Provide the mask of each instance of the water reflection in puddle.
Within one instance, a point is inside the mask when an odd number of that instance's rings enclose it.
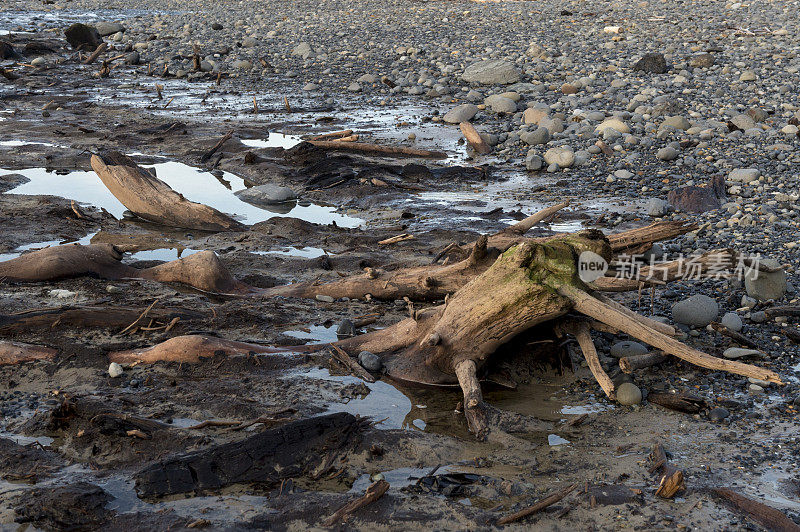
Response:
[[[400,468],[381,472],[380,474],[383,479],[389,483],[392,488],[399,489],[416,484],[420,478],[424,477],[430,474],[433,468],[426,468],[428,469],[409,467]],[[355,480],[350,490],[350,493],[362,493],[377,479],[375,475],[363,474]],[[446,465],[436,468],[435,475],[441,475],[453,472],[453,467]]]
[[[360,398],[352,399],[344,403],[333,402],[328,405],[325,413],[347,412],[365,417],[370,417],[379,422],[375,425],[381,428],[411,428],[407,425],[406,418],[412,408],[412,403],[410,399],[395,387],[384,381],[380,380],[373,383],[367,383],[355,377],[349,376],[332,376],[327,369],[319,368],[314,368],[302,372],[287,375],[283,378],[295,378],[299,376],[318,380],[333,381],[345,384],[363,384],[370,389],[368,394]]]
[[[260,222],[276,216],[296,218],[310,222],[327,225],[333,222],[342,227],[359,227],[363,220],[338,213],[334,207],[299,202],[277,208],[277,212],[258,207],[240,200],[234,193],[247,187],[243,179],[229,172],[225,172],[218,178],[212,174],[178,162],[166,162],[153,165],[157,177],[189,200],[205,204],[232,215],[249,224]],[[117,218],[121,218],[126,209],[108,190],[94,172],[75,171],[62,175],[47,171],[44,167],[20,170],[0,170],[4,174],[19,174],[31,180],[9,191],[8,193],[27,195],[53,195],[104,208]]]
[[[48,247],[74,243],[84,245],[88,245],[96,232],[94,232],[77,240],[73,239],[61,240],[56,240],[39,242],[22,245],[6,253],[0,253],[0,262],[10,260],[19,257],[23,252],[43,249]]]
[[[283,332],[284,335],[303,340],[310,340],[309,343],[314,344],[330,343],[338,341],[338,337],[336,333],[337,329],[337,325],[327,326],[317,325],[313,325],[306,328],[309,330],[292,330]]]
[[[329,254],[321,248],[311,247],[288,247],[280,250],[260,251],[250,251],[250,253],[261,255],[277,255],[313,259]]]
[[[29,145],[38,145],[50,147],[59,147],[58,145],[46,142],[29,141],[15,140],[9,140],[5,141],[0,141],[0,147],[19,147]]]
[[[555,434],[548,434],[548,444],[551,446],[557,446],[571,444],[569,440]]]
[[[282,148],[287,150],[302,142],[302,137],[271,132],[267,138],[263,139],[241,139],[242,144],[249,147],[260,148]]]

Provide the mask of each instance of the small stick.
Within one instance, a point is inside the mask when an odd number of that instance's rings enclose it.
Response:
[[[257,96],[253,95],[253,112],[254,114],[258,114],[259,112],[258,104],[257,103],[256,97]]]
[[[732,330],[728,328],[720,323],[716,322],[712,322],[710,325],[712,329],[719,333],[732,339],[738,343],[745,346],[753,348],[757,348],[757,344],[745,336],[738,332]]]
[[[75,201],[71,199],[71,208],[72,210],[79,219],[85,219],[86,217],[80,210]]]
[[[347,519],[353,512],[378,500],[388,491],[390,484],[386,481],[382,479],[368,487],[364,495],[353,500],[343,506],[327,519],[323,522],[323,526],[330,527],[338,523]]]
[[[91,55],[82,62],[85,65],[91,64],[103,53],[104,53],[108,45],[105,41],[97,47]]]
[[[502,232],[523,235],[535,225],[542,221],[546,220],[557,212],[569,206],[570,202],[568,200],[558,204],[544,209],[504,229]]]
[[[334,344],[330,344],[331,349],[331,354],[333,358],[347,367],[353,374],[370,383],[374,383],[375,379],[369,372],[343,350]]]
[[[291,113],[292,111],[288,98],[285,95],[283,98],[284,105],[287,112]]]
[[[158,301],[159,301],[160,297],[154,300],[137,318],[134,322],[129,325],[118,334],[119,335],[123,334],[135,326],[145,317]]]
[[[163,99],[162,92],[164,86],[157,83],[156,82],[155,87],[157,94],[157,99],[159,100]]]
[[[209,150],[201,156],[201,162],[205,162],[211,158],[217,150],[219,150],[223,144],[229,140],[233,134],[234,130],[230,130]]]
[[[499,525],[504,525],[515,522],[525,517],[541,511],[558,502],[568,495],[577,488],[578,483],[574,483],[537,502],[533,505],[508,516],[502,518],[496,523]]]
[[[387,245],[413,239],[415,238],[412,234],[404,233],[399,235],[382,240],[377,243],[380,245]]]
[[[347,129],[349,130],[338,131],[322,134],[315,136],[310,139],[315,141],[328,140],[339,139],[345,137],[351,136],[353,134],[353,130]]]

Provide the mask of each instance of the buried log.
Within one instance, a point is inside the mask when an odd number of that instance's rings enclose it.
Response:
[[[660,497],[670,499],[674,497],[677,492],[685,489],[684,476],[682,471],[674,467],[668,460],[663,447],[660,443],[656,443],[648,458],[650,462],[649,471],[651,474],[658,471],[661,476],[660,482],[655,494]]]
[[[51,329],[60,326],[95,328],[93,327],[118,329],[130,324],[139,317],[144,309],[138,308],[103,306],[84,306],[35,309],[8,315],[0,315],[0,333],[5,334],[41,328]],[[170,322],[176,318],[183,322],[188,322],[209,318],[208,314],[193,310],[177,308],[154,308],[149,311],[148,317],[156,322]]]
[[[310,140],[309,143],[319,148],[366,153],[373,153],[383,155],[399,157],[413,157],[442,159],[447,158],[447,154],[440,151],[435,151],[413,148],[356,142],[349,142],[338,140]]]
[[[5,365],[13,365],[28,362],[43,360],[51,361],[57,356],[57,350],[43,346],[18,342],[4,341],[0,341],[0,366]]]
[[[161,497],[173,494],[217,490],[233,484],[246,484],[273,485],[284,479],[297,477],[311,472],[324,473],[320,468],[329,468],[337,459],[351,450],[360,440],[362,431],[367,422],[348,413],[336,413],[288,423],[280,427],[269,429],[239,441],[230,442],[160,460],[146,467],[134,475],[136,491],[141,498]]]
[[[272,347],[255,344],[199,335],[176,336],[152,347],[112,352],[108,354],[109,362],[116,362],[120,364],[145,363],[153,363],[161,361],[189,363],[199,362],[203,358],[210,358],[216,356],[245,356],[262,353],[282,353],[307,351],[320,348],[318,346]]]
[[[146,170],[140,167],[127,156],[118,152],[108,152],[91,156],[91,166],[111,193],[129,210],[144,220],[168,226],[209,231],[241,230],[244,225],[225,214],[211,207],[188,200]]]
[[[712,492],[743,512],[751,519],[764,527],[768,530],[776,532],[800,532],[800,526],[782,512],[772,507],[765,504],[749,498],[735,492],[729,488],[713,488]]]
[[[563,499],[578,487],[578,483],[574,483],[538,501],[534,504],[515,513],[502,518],[496,523],[499,525],[504,525],[512,523],[539,512],[560,501]]]
[[[122,263],[123,253],[111,244],[68,244],[50,247],[24,254],[8,261],[0,262],[0,277],[11,281],[30,282],[38,282],[88,276],[110,280],[131,279],[144,279],[167,283],[173,282],[185,284],[208,293],[227,295],[242,295],[258,291],[257,290],[233,278],[213,251],[204,251],[146,269],[138,269]]]

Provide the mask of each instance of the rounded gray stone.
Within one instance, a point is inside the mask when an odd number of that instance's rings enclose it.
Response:
[[[642,399],[642,393],[638,386],[630,382],[623,382],[616,390],[617,401],[622,405],[627,406],[635,405],[641,403]]]
[[[620,341],[612,345],[610,349],[610,355],[617,358],[632,356],[637,356],[646,354],[648,351],[647,347],[640,343],[633,341]]]
[[[698,327],[703,327],[716,320],[719,312],[719,308],[717,302],[709,296],[697,294],[676,303],[672,306],[672,316],[674,321],[681,324]]]

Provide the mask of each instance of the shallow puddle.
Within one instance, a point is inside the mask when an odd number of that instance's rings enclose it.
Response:
[[[298,136],[278,133],[270,132],[268,137],[263,139],[241,139],[242,144],[249,147],[260,148],[281,148],[287,150],[302,142],[302,138]]]
[[[88,245],[96,232],[94,232],[77,240],[73,239],[59,240],[55,240],[39,242],[22,245],[9,252],[4,253],[0,253],[0,262],[10,260],[19,257],[23,252],[43,249],[48,247],[75,243],[83,245]]]
[[[338,326],[336,325],[327,326],[319,325],[312,325],[307,327],[307,330],[291,330],[282,332],[284,335],[303,340],[307,340],[311,344],[320,344],[336,342],[339,339],[336,333]]]
[[[433,471],[433,467],[428,469],[409,467],[404,467],[392,470],[383,471],[378,474],[364,474],[358,477],[354,482],[350,490],[351,493],[362,493],[374,482],[381,478],[389,483],[392,488],[398,489],[413,485],[417,483],[419,479],[428,475]],[[435,474],[439,475],[452,472],[453,467],[445,465],[435,469]]]
[[[286,205],[277,206],[275,210],[267,210],[242,201],[233,193],[247,188],[247,183],[241,178],[229,172],[225,172],[218,178],[212,174],[184,164],[172,161],[152,165],[158,178],[190,200],[208,205],[233,216],[246,224],[254,224],[276,216],[296,218],[314,223],[326,225],[335,222],[338,226],[351,228],[361,226],[363,220],[336,212],[334,207],[295,201]],[[122,218],[125,208],[108,190],[94,172],[76,171],[61,175],[42,168],[18,170],[0,170],[2,174],[20,174],[31,180],[7,192],[25,195],[50,195],[73,199],[78,202],[104,208],[118,219]]]
[[[312,259],[320,257],[324,255],[329,255],[324,249],[315,247],[288,247],[280,250],[260,251],[250,251],[250,253],[261,255],[276,255]]]

